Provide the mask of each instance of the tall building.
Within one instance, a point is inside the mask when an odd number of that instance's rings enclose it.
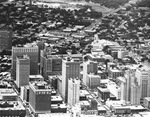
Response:
[[[125,71],[124,77],[126,80],[127,85],[126,83],[127,87],[127,90],[125,96],[125,98],[126,96],[125,101],[131,101],[131,84],[134,83],[135,76],[136,68],[137,70],[137,65],[134,66],[135,65],[129,66],[128,65],[128,70]]]
[[[28,55],[30,59],[30,75],[37,75],[38,73],[38,46],[34,45],[30,44],[32,45],[26,45],[23,47],[12,47],[12,76],[15,80],[16,78],[16,57],[19,56]]]
[[[118,77],[120,78],[116,78],[120,81],[121,95],[121,100],[123,100],[127,101],[127,81],[125,77]]]
[[[86,86],[87,80],[87,75],[91,73],[97,74],[98,68],[98,63],[94,61],[89,61],[91,60],[83,62],[83,81],[82,79],[84,85],[85,84]]]
[[[149,97],[150,95],[150,69],[146,66],[142,66],[144,67],[139,67],[136,71],[136,75],[135,75],[137,79],[138,84],[140,85],[140,89],[141,99],[143,99],[145,97]]]
[[[136,105],[140,105],[140,96],[141,98],[140,89],[140,85],[139,87],[138,83],[134,82],[136,83],[132,83],[131,88],[131,102],[130,100],[131,104]]]
[[[66,103],[68,99],[68,79],[70,78],[74,78],[72,79],[77,78],[81,77],[80,76],[80,62],[79,61],[75,61],[69,57],[64,60],[62,60],[62,95]]]
[[[3,29],[1,29],[0,32],[0,51],[5,50],[11,50],[12,46],[12,34],[13,34],[11,30]]]
[[[24,55],[20,57],[18,56],[17,55],[16,62],[16,83],[19,89],[22,85],[23,86],[30,84],[29,83],[30,68],[30,60],[29,56],[25,55]]]
[[[39,113],[47,113],[51,112],[51,88],[50,90],[49,86],[47,86],[46,82],[42,81],[39,82],[29,83],[29,107],[31,110],[35,115]]]
[[[68,103],[71,107],[72,106],[76,104],[79,103],[79,99],[80,87],[80,80],[78,79],[74,79],[70,78],[69,80],[68,78]]]
[[[48,75],[60,75],[62,71],[62,58],[59,57],[55,55],[45,55],[47,56],[43,57],[43,65],[41,67],[42,74],[44,77],[48,77]]]

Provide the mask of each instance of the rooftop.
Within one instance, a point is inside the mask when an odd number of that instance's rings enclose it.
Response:
[[[36,79],[36,78],[40,79],[44,79],[42,75],[29,75],[29,78],[32,79]]]
[[[61,101],[64,100],[60,97],[62,96],[51,96],[51,101]]]
[[[46,91],[44,90],[51,91],[51,87],[44,81],[39,81],[37,82],[28,83],[30,84],[30,87],[33,87],[31,88],[37,91],[42,91],[42,90]]]
[[[52,113],[48,114],[39,114],[38,117],[71,117],[71,114],[69,113]]]
[[[24,106],[20,103],[22,102],[16,101],[10,101],[4,102],[6,101],[0,101],[0,110],[25,110]]]

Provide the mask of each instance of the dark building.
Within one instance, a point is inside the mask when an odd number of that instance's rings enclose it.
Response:
[[[39,82],[29,83],[29,105],[30,109],[34,114],[36,117],[36,114],[44,113],[48,113],[51,112],[51,88],[48,87],[50,86],[47,86],[46,82],[42,81]]]
[[[10,101],[4,102],[6,101],[0,101],[0,117],[25,117],[26,115],[26,110],[22,104],[20,103],[22,102],[16,101]]]
[[[110,99],[110,93],[108,89],[107,88],[103,88],[99,87],[97,88],[98,90],[98,97],[99,97],[104,101],[106,101],[109,97]]]
[[[13,34],[11,30],[4,29],[0,29],[0,51],[5,50],[11,50],[12,46],[12,34]]]
[[[38,46],[33,44],[26,44],[28,45],[24,45],[23,47],[12,47],[12,76],[15,80],[16,78],[16,57],[19,56],[28,55],[30,59],[30,75],[37,75],[39,71],[37,70],[39,70],[38,67]]]

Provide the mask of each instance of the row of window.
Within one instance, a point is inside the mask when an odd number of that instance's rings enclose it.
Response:
[[[49,91],[40,91],[36,92],[36,94],[51,94],[51,92]]]

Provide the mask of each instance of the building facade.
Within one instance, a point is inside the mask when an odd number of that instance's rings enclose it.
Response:
[[[74,79],[70,78],[69,80],[68,78],[68,103],[71,107],[72,106],[76,104],[79,103],[79,99],[80,87],[80,80],[78,79]]]
[[[41,113],[50,113],[51,111],[51,89],[47,86],[46,82],[42,81],[39,82],[29,83],[29,107],[31,110],[35,115]]]
[[[30,60],[29,56],[25,55],[21,56],[22,57],[17,56],[16,61],[16,84],[18,87],[19,88],[22,86],[28,85],[29,83],[30,68]]]
[[[65,60],[62,60],[62,95],[66,103],[68,99],[68,79],[70,78],[74,78],[72,79],[76,78],[79,78],[80,76],[80,62],[78,61],[74,61],[74,60],[70,58],[66,58]]]
[[[15,80],[16,78],[16,57],[19,56],[28,55],[30,58],[30,75],[37,75],[38,73],[38,47],[36,46],[29,46],[25,47],[12,47],[12,76]]]

